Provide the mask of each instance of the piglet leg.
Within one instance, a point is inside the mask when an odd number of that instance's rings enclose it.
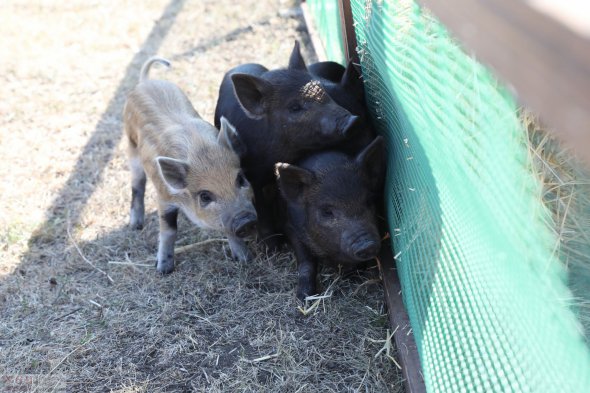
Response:
[[[272,253],[278,252],[282,243],[282,234],[278,233],[275,223],[276,219],[275,215],[276,203],[276,190],[271,186],[267,186],[264,190],[258,187],[254,187],[256,206],[258,221],[257,225],[258,229],[258,240],[264,244],[268,249]]]
[[[156,268],[159,273],[166,274],[171,273],[174,269],[174,248],[177,232],[177,226],[178,208],[170,206],[160,203],[158,211],[159,215],[160,230],[159,235],[159,242]]]
[[[304,301],[305,297],[317,294],[316,280],[317,272],[317,261],[300,241],[291,238],[291,242],[297,261],[298,274],[297,297],[300,301]]]
[[[142,229],[144,224],[144,198],[146,183],[146,175],[138,156],[136,148],[130,148],[131,152],[131,156],[129,161],[132,181],[131,186],[132,192],[132,196],[130,214],[130,225],[132,229]]]

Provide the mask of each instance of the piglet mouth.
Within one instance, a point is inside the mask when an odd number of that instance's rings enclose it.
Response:
[[[256,230],[257,224],[257,217],[255,213],[247,212],[237,215],[232,223],[232,231],[236,236],[240,238],[244,238],[254,234]]]

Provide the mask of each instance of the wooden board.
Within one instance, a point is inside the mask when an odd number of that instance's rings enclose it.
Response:
[[[557,137],[586,157],[590,159],[590,87],[590,41],[575,29],[522,1],[506,0],[417,0],[420,4],[430,10],[477,59],[490,66],[504,82],[513,87],[519,100],[535,112]],[[568,2],[561,2],[561,7],[568,7]]]
[[[395,265],[392,250],[389,244],[389,240],[386,240],[382,247],[379,258],[380,267],[384,288],[386,304],[387,304],[389,321],[393,330],[397,329],[394,335],[395,344],[398,350],[398,354],[404,378],[404,385],[406,393],[425,393],[426,389],[422,372],[421,365],[417,348],[407,312],[402,297],[401,290],[401,286]]]
[[[348,60],[352,59],[354,64],[359,64],[359,59],[356,51],[357,45],[356,35],[354,29],[354,21],[350,4],[350,0],[339,0],[338,2],[341,24],[345,54],[345,58]]]

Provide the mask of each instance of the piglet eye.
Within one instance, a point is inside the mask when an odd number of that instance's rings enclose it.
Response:
[[[198,198],[200,203],[203,208],[212,202],[213,202],[214,198],[213,194],[211,192],[207,191],[200,191],[198,194]]]
[[[242,172],[239,172],[236,179],[237,186],[240,188],[243,188],[247,186],[247,181],[245,177]]]
[[[302,110],[303,110],[303,106],[299,103],[293,103],[289,106],[289,110],[292,112],[298,112]]]
[[[334,218],[334,211],[329,207],[325,206],[320,209],[320,213],[323,219],[324,218],[329,219]]]

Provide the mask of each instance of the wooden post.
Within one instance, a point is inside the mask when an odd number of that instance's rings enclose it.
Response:
[[[354,23],[350,2],[350,0],[338,0],[338,2],[342,32],[342,40],[344,44],[345,55],[346,61],[352,59],[355,64],[359,64],[359,59],[356,51],[357,45],[356,35],[354,30],[353,21]]]
[[[401,286],[394,263],[393,252],[387,239],[382,246],[381,252],[379,257],[380,267],[388,312],[389,321],[392,329],[397,329],[394,337],[404,378],[404,384],[406,393],[425,393],[426,389],[422,372],[421,365],[417,348],[407,312],[403,303],[401,291]]]

